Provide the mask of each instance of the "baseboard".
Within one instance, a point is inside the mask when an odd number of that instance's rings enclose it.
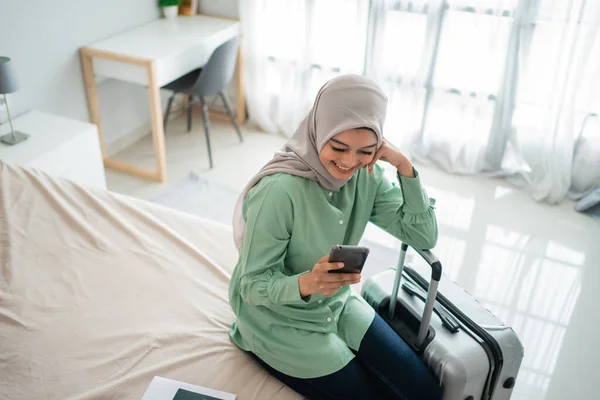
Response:
[[[106,144],[106,152],[108,157],[113,157],[120,152],[128,148],[147,135],[151,135],[152,129],[152,125],[150,121],[130,132],[122,135],[118,138]],[[183,105],[181,102],[175,101],[169,116],[169,120],[179,117],[183,112]]]

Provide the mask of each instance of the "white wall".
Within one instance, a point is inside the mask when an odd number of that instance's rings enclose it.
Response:
[[[13,60],[21,85],[21,90],[8,96],[12,116],[17,116],[33,108],[88,122],[89,118],[79,57],[78,49],[87,44],[159,18],[159,12],[156,0],[53,0],[0,0],[0,56],[8,56]],[[107,143],[123,134],[131,132],[150,122],[147,91],[143,87],[105,79],[98,87],[102,122]],[[0,113],[2,123],[7,121],[3,106]]]
[[[8,95],[11,115],[17,116],[34,108],[87,122],[89,117],[78,51],[80,47],[154,20],[160,16],[156,0],[0,0],[0,56],[11,57],[22,87],[18,92]],[[124,135],[149,127],[150,117],[147,90],[141,86],[113,80],[102,80],[98,86],[98,91],[103,132],[108,145]],[[201,12],[225,17],[238,18],[238,0],[204,0],[199,3]],[[5,109],[0,107],[0,123],[7,123]],[[169,92],[162,92],[161,97],[164,109]]]
[[[239,19],[239,0],[199,0],[199,8],[201,13],[211,15]],[[244,1],[252,1],[250,0],[241,0]]]

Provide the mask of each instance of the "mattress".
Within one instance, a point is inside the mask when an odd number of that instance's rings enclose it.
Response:
[[[237,255],[230,227],[151,203],[96,189],[90,189],[34,170],[0,163],[0,399],[140,399],[155,375],[236,394],[238,399],[298,399],[302,398],[265,371],[248,355],[231,342],[228,334],[234,315],[228,303],[228,283]]]

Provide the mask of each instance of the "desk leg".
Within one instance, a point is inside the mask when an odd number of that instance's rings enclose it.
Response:
[[[101,125],[99,110],[99,105],[96,85],[93,68],[92,56],[88,54],[82,49],[80,52],[80,56],[86,92],[88,107],[90,114],[90,119],[97,127],[102,156],[105,160],[107,156],[105,143]]]
[[[163,125],[159,89],[156,83],[155,64],[147,60],[85,48],[81,48],[80,54],[83,73],[86,89],[86,93],[91,121],[97,126],[103,159],[105,167],[118,170],[144,178],[164,182],[166,178],[166,160]],[[147,69],[153,139],[156,162],[156,171],[146,170],[133,165],[115,160],[108,157],[100,120],[99,105],[92,61],[94,57],[132,64]]]
[[[166,160],[164,135],[163,116],[160,100],[160,90],[157,84],[156,77],[156,66],[154,62],[147,63],[149,97],[153,139],[154,149],[156,160],[157,173],[156,178],[163,183],[166,179]]]
[[[246,107],[244,87],[243,76],[243,63],[242,48],[243,47],[239,46],[238,55],[238,60],[236,82],[237,89],[236,96],[237,110],[236,112],[239,125],[244,125],[247,115],[246,114]]]

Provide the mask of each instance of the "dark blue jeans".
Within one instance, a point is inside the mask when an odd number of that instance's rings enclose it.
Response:
[[[274,369],[255,356],[261,365],[281,381],[299,393],[312,400],[373,399],[433,400],[442,398],[442,390],[429,369],[413,351],[380,316],[376,315],[375,319],[365,334],[355,358],[342,369],[332,374],[321,377],[309,379],[302,379],[289,376]]]

